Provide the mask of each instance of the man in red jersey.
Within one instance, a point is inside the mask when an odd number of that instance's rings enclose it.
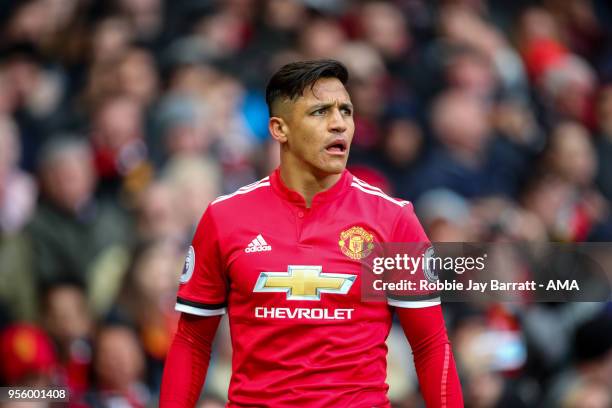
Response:
[[[281,147],[281,165],[270,176],[213,201],[203,215],[188,253],[180,285],[176,309],[182,312],[177,333],[167,358],[160,399],[160,407],[192,407],[197,401],[207,370],[212,342],[222,314],[229,313],[233,358],[228,407],[389,407],[386,379],[386,340],[395,310],[412,348],[421,390],[428,407],[459,407],[463,405],[460,386],[438,299],[411,301],[390,299],[385,302],[363,302],[360,296],[361,260],[369,255],[373,242],[429,242],[409,203],[393,198],[351,175],[345,168],[354,131],[353,107],[345,87],[348,77],[347,69],[335,60],[290,63],[281,68],[267,85],[266,97],[270,112],[269,131]]]

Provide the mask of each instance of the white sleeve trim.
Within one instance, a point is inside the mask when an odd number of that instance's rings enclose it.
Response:
[[[422,308],[440,305],[441,304],[440,297],[432,299],[417,301],[403,301],[391,299],[388,299],[388,304],[392,306],[403,308]]]
[[[202,316],[213,316],[222,315],[228,313],[225,307],[217,309],[203,309],[183,304],[177,303],[175,306],[175,310],[195,315]]]

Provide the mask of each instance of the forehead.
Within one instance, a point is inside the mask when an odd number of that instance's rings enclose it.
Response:
[[[322,103],[350,103],[350,96],[341,81],[336,78],[323,78],[316,81],[312,87],[309,86],[305,88],[302,96],[296,100],[296,104],[312,105]]]

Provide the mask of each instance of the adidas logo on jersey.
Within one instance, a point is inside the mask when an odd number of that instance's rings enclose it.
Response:
[[[271,251],[272,249],[273,248],[269,245],[267,243],[264,239],[260,233],[256,238],[251,241],[245,249],[246,254],[247,253],[260,252]]]

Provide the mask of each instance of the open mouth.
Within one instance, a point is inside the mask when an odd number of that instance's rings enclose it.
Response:
[[[344,154],[347,150],[347,144],[345,140],[341,139],[336,139],[326,146],[325,150],[329,153],[331,154],[340,155]]]

